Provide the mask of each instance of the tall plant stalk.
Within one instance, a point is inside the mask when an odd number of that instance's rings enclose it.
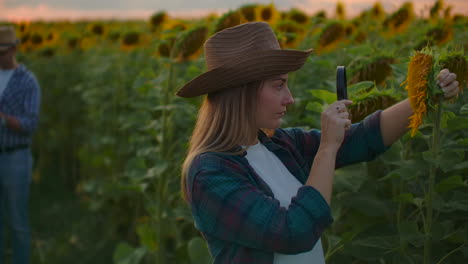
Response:
[[[436,175],[439,165],[436,161],[439,154],[440,148],[440,136],[441,132],[440,128],[442,108],[440,101],[438,101],[435,106],[435,110],[433,113],[433,120],[432,141],[431,154],[432,158],[432,162],[430,162],[430,170],[428,191],[426,195],[426,212],[424,224],[425,233],[424,252],[424,264],[430,264],[431,262],[432,231],[433,211],[433,200],[435,180]]]
[[[156,190],[157,208],[156,217],[157,233],[156,241],[158,246],[157,263],[166,263],[166,249],[164,235],[163,220],[163,216],[166,209],[167,194],[168,176],[168,172],[172,170],[167,167],[164,168],[159,178]],[[172,153],[173,147],[171,146],[172,142],[173,132],[174,127],[170,121],[172,114],[172,110],[167,107],[163,107],[161,118],[162,127],[161,125],[162,138],[160,144],[159,158],[158,161],[170,163],[169,158],[172,157]],[[171,95],[173,92],[175,85],[175,77],[174,73],[176,61],[171,60],[169,67],[169,71],[167,83],[164,90],[161,105],[164,106],[169,106],[171,103]]]

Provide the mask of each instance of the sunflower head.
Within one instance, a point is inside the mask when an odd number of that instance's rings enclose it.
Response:
[[[399,9],[389,16],[384,20],[383,25],[384,29],[391,34],[401,33],[401,32],[405,31],[413,19],[414,17],[413,7],[412,3],[408,2],[405,2]]]
[[[358,72],[354,74],[350,81],[351,84],[360,82],[365,81],[374,81],[378,85],[382,85],[388,77],[392,75],[393,71],[391,65],[392,64],[396,63],[396,59],[391,56],[387,56],[378,56],[373,59],[369,62],[364,64],[359,70]]]
[[[381,109],[385,109],[393,105],[399,101],[393,94],[392,92],[386,90],[382,91],[378,91],[374,89],[364,93],[357,96],[353,96],[353,104],[348,107],[348,110],[350,114],[351,120],[353,123],[362,121],[366,117],[370,114],[376,111]]]
[[[255,21],[257,20],[257,16],[256,11],[258,7],[258,5],[256,4],[248,4],[240,7],[239,10],[242,15],[244,18],[246,20],[250,22]]]
[[[449,21],[451,18],[452,6],[448,6],[444,11],[444,19],[445,21]]]
[[[104,26],[101,24],[92,24],[91,27],[91,32],[96,35],[100,36],[104,34]]]
[[[313,26],[321,24],[327,20],[326,12],[322,10],[320,11],[319,11],[313,15],[312,16],[310,20],[311,21],[311,25]],[[319,28],[317,27],[316,27],[317,29]]]
[[[332,22],[325,26],[325,27],[320,36],[319,40],[319,44],[317,50],[318,53],[320,53],[328,51],[333,50],[336,46],[346,35],[346,31],[345,27],[342,23],[338,22]]]
[[[207,37],[208,32],[208,28],[205,26],[199,26],[194,28],[183,33],[179,38],[176,44],[174,51],[175,54],[171,54],[175,57],[179,57],[180,60],[185,61],[192,57],[196,57],[195,56],[199,50],[200,51]]]
[[[39,55],[46,58],[50,58],[54,56],[56,51],[53,47],[48,46],[43,48],[39,51]]]
[[[443,10],[444,6],[443,0],[437,0],[434,4],[430,9],[430,16],[431,20],[437,20],[439,17],[439,13]]]
[[[338,1],[335,9],[336,15],[336,17],[337,19],[344,20],[346,16],[345,11],[345,7],[343,3],[339,1],[339,3]]]
[[[446,24],[440,24],[430,29],[426,34],[426,39],[432,43],[436,45],[440,46],[446,43],[452,39],[453,33],[452,27]]]
[[[302,25],[307,24],[307,23],[309,20],[309,18],[307,14],[300,10],[295,8],[294,8],[290,10],[288,15],[290,20],[295,22],[298,24]]]
[[[279,15],[273,4],[268,4],[270,5],[261,6],[258,8],[259,14],[259,19],[266,22],[274,22],[274,21]]]
[[[238,10],[234,10],[226,13],[221,17],[218,20],[215,27],[215,32],[217,32],[230,27],[236,26],[242,23],[244,20],[240,11]]]
[[[373,19],[381,19],[385,16],[385,12],[380,2],[376,2],[373,6],[370,11],[370,13]]]
[[[363,31],[358,31],[355,35],[353,40],[355,41],[353,42],[360,44],[364,42],[367,38],[367,34]]]
[[[30,41],[33,45],[38,46],[42,44],[43,42],[43,37],[40,35],[36,33],[35,33],[31,35],[30,40]]]
[[[283,20],[278,23],[275,27],[280,45],[283,48],[288,47],[292,47],[297,41],[302,33],[302,28],[297,23],[293,21]]]
[[[422,123],[423,119],[428,110],[429,105],[431,104],[432,96],[434,89],[429,87],[429,85],[433,79],[433,62],[434,60],[432,54],[425,49],[422,52],[418,51],[416,53],[411,59],[409,63],[407,77],[406,81],[402,85],[406,83],[405,89],[408,91],[408,95],[414,114],[409,118],[410,122],[409,128],[411,128],[411,136],[415,135],[419,127]]]
[[[150,24],[153,29],[157,29],[161,27],[161,26],[168,18],[168,16],[166,12],[165,11],[161,11],[154,14],[150,17]]]
[[[123,35],[122,41],[122,44],[125,46],[134,46],[138,44],[140,40],[140,35],[138,32],[132,31],[130,31],[126,33]]]
[[[73,50],[78,49],[80,48],[81,40],[79,37],[70,37],[67,41],[67,45],[69,49]]]

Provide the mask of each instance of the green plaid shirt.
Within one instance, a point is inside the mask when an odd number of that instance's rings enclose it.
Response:
[[[325,228],[329,226],[333,220],[328,204],[317,190],[310,186],[301,186],[288,208],[281,207],[268,186],[256,173],[243,155],[231,155],[211,152],[201,154],[194,159],[189,171],[187,189],[190,204],[196,227],[203,235],[207,242],[215,264],[244,264],[248,263],[263,264],[273,263],[273,253],[296,254],[311,250],[320,237]],[[299,128],[277,129],[271,139],[259,131],[259,140],[283,162],[286,167],[302,184],[306,182],[315,156],[318,150],[321,135],[319,130],[305,131]],[[380,130],[380,111],[376,111],[361,122],[353,125],[346,133],[344,141],[337,155],[336,168],[359,162],[371,160],[388,148],[384,146]]]

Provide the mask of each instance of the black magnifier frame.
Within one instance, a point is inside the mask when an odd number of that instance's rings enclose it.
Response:
[[[337,66],[336,73],[336,81],[337,95],[337,99],[340,100],[348,99],[347,90],[347,86],[346,71],[345,66]]]

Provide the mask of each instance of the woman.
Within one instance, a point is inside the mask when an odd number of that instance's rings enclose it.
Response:
[[[294,100],[287,85],[288,73],[300,69],[311,51],[281,50],[273,32],[267,23],[253,22],[226,29],[212,36],[205,44],[205,54],[208,71],[192,80],[179,90],[177,94],[183,97],[192,97],[207,94],[201,107],[186,159],[183,165],[182,180],[183,192],[191,207],[197,229],[201,231],[208,244],[215,263],[296,263],[325,263],[320,240],[321,233],[333,222],[329,206],[335,169],[353,163],[372,160],[406,132],[412,111],[408,99],[383,111],[375,112],[359,123],[351,125],[346,108],[352,101],[343,100],[333,103],[321,114],[321,130],[304,131],[297,128],[281,129],[280,125],[287,108]],[[456,95],[459,87],[454,75],[445,70],[438,75],[447,97]]]

